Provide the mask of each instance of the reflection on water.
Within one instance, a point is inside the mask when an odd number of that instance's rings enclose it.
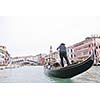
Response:
[[[52,77],[49,77],[51,82],[60,83],[72,83],[74,82],[70,79],[65,79]]]
[[[87,71],[70,79],[66,79],[51,77],[46,76],[43,71],[43,66],[25,66],[27,67],[23,67],[8,69],[0,70],[0,83],[84,83],[84,82],[88,83],[93,82],[91,83],[96,82],[100,82],[100,66],[94,66]]]

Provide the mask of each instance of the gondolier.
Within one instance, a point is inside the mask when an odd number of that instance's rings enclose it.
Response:
[[[63,59],[64,57],[67,63],[67,65],[70,65],[69,61],[67,57],[66,47],[64,43],[61,43],[59,47],[56,49],[59,50],[59,55],[61,60],[61,64],[63,68],[64,66],[64,64]]]

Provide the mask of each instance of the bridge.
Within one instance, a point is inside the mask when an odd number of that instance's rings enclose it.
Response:
[[[35,66],[40,65],[38,62],[33,60],[31,56],[30,58],[29,56],[27,57],[16,57],[12,58],[11,64],[26,65],[31,65]]]

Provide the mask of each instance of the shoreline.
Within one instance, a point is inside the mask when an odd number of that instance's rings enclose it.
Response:
[[[10,65],[6,65],[0,66],[0,70],[8,69],[19,68],[20,67],[31,66],[35,67],[37,65],[25,64],[27,65],[15,64],[8,64]],[[37,66],[39,66],[38,64]]]

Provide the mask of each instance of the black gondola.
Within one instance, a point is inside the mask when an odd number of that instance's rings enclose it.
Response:
[[[84,72],[90,68],[91,68],[92,64],[93,66],[94,60],[94,53],[92,53],[90,57],[89,57],[84,61],[77,64],[72,64],[68,66],[59,68],[49,68],[50,65],[44,67],[44,72],[46,75],[60,78],[71,78],[75,76]]]

